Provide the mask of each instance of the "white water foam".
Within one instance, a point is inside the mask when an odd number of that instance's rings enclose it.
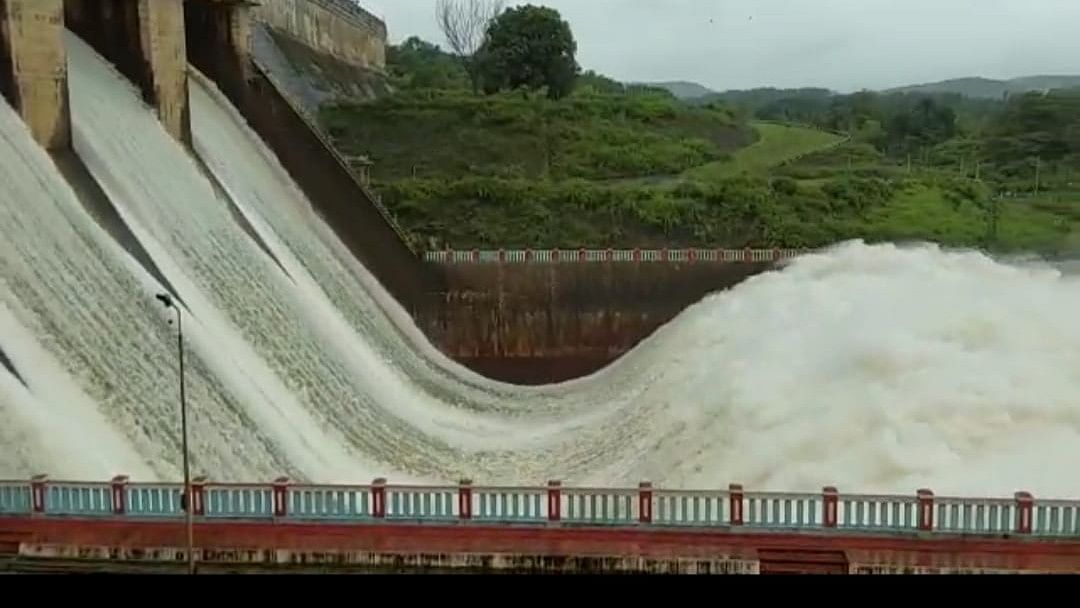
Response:
[[[266,479],[280,471],[316,481],[364,481],[378,473],[397,479],[530,483],[558,477],[577,483],[628,485],[647,478],[665,487],[720,488],[734,481],[753,489],[812,491],[834,484],[846,491],[909,493],[919,486],[949,493],[1008,495],[1019,488],[1058,498],[1080,495],[1080,483],[1071,479],[1071,460],[1080,450],[1080,326],[1070,316],[1080,302],[1080,283],[1049,268],[1000,264],[976,253],[853,243],[805,258],[693,306],[610,369],[568,385],[522,390],[466,375],[427,346],[416,348],[416,330],[317,217],[284,172],[212,89],[196,78],[191,86],[196,151],[277,259],[272,259],[241,229],[196,163],[162,131],[136,93],[84,45],[72,39],[69,49],[77,150],[187,306],[191,317],[193,446],[200,469],[218,478]],[[5,252],[3,301],[30,318],[48,313],[51,324],[22,322],[102,410],[110,423],[87,435],[138,456],[106,455],[100,478],[135,460],[173,463],[175,399],[165,391],[128,398],[138,385],[117,373],[107,399],[81,371],[82,360],[96,353],[120,371],[150,354],[160,388],[175,374],[162,313],[146,307],[77,324],[61,322],[74,302],[50,307],[18,285],[44,281],[53,294],[75,289],[71,276],[48,268],[99,261],[46,240],[19,240],[17,231],[4,232],[21,246]],[[112,308],[148,299],[146,279],[128,261],[95,268],[93,278],[144,286],[101,303]],[[21,422],[0,459],[0,467],[24,471],[44,423]],[[116,345],[89,344],[75,354],[61,346],[86,333],[123,336],[140,350],[127,355]],[[3,212],[52,226],[22,195],[1,199]],[[0,403],[11,412],[16,386],[0,382]],[[136,432],[124,416],[149,421],[149,430]],[[44,394],[31,381],[27,398],[41,405]],[[149,474],[167,478],[173,469],[153,467]],[[92,224],[77,229],[104,239]],[[68,222],[91,222],[70,210]],[[25,356],[8,351],[21,371]],[[60,178],[50,173],[37,179],[50,184]]]

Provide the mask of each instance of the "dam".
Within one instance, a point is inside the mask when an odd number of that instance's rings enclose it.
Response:
[[[585,260],[562,262],[544,251],[535,265],[514,262],[519,252],[419,255],[400,238],[392,222],[251,54],[252,6],[224,0],[3,1],[0,125],[0,416],[0,536],[23,556],[64,555],[142,535],[138,548],[176,549],[167,524],[180,513],[172,483],[181,476],[175,327],[154,296],[171,293],[183,310],[192,471],[221,502],[200,515],[204,539],[217,518],[273,527],[275,491],[293,504],[360,504],[349,512],[325,506],[311,512],[334,525],[395,517],[421,528],[480,515],[490,525],[565,523],[616,528],[615,539],[625,525],[718,526],[759,525],[761,530],[833,532],[830,523],[845,523],[865,534],[912,534],[901,550],[918,552],[917,535],[944,521],[946,535],[1039,535],[1076,543],[1076,487],[1070,464],[1080,442],[1075,410],[1080,331],[1061,320],[1080,303],[1080,283],[1046,264],[1005,264],[979,254],[922,246],[844,244],[819,252],[677,252],[583,252]],[[495,381],[453,360],[429,338],[441,331],[460,345],[502,342],[485,322],[508,326],[507,310],[526,318],[561,301],[551,290],[530,296],[526,285],[563,285],[584,316],[540,315],[536,331],[595,345],[588,366],[619,360],[590,375],[559,384],[526,386]],[[500,361],[508,351],[533,360],[567,342],[558,338],[540,346],[461,347],[458,356],[515,375]],[[635,321],[602,313],[610,299],[639,300],[654,291],[670,321],[641,307]],[[659,514],[664,492],[713,508],[692,517]],[[862,493],[840,521],[828,517],[836,487]],[[762,546],[729,537],[716,541],[738,562]],[[621,322],[647,338],[604,349]],[[123,519],[140,507],[164,524],[130,529]],[[246,548],[250,537],[234,530],[225,535],[224,552]],[[640,282],[619,286],[618,264],[639,269]],[[918,520],[916,507],[929,504],[946,516]],[[779,521],[758,508],[767,507],[805,515]],[[569,504],[623,505],[608,515]],[[372,505],[396,495],[406,502],[382,512]],[[82,529],[48,518],[87,518]],[[883,542],[862,549],[901,551],[900,545]],[[694,277],[692,288],[675,289],[680,274]],[[608,335],[580,324],[590,314]],[[951,536],[935,551],[958,551]],[[496,494],[494,512],[478,502]],[[944,498],[927,502],[926,487]]]

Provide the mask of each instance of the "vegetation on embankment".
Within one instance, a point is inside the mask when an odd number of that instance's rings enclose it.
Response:
[[[999,101],[865,93],[843,96],[809,90],[789,98],[776,91],[756,107],[728,101],[688,104],[661,90],[625,86],[592,73],[579,76],[574,92],[557,100],[540,92],[517,91],[478,95],[455,60],[431,45],[413,39],[391,51],[391,68],[400,93],[374,102],[325,106],[320,119],[339,147],[348,154],[372,158],[374,182],[389,208],[420,248],[733,247],[812,247],[852,238],[880,241],[930,240],[948,245],[1061,253],[1080,249],[1080,188],[1075,187],[1073,170],[1080,169],[1080,96],[1065,92]]]

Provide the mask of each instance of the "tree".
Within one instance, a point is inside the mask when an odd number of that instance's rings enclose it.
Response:
[[[480,88],[474,58],[484,41],[486,33],[492,21],[504,10],[504,0],[438,0],[436,7],[436,18],[439,26],[453,52],[459,56],[465,69],[469,76],[475,92]]]
[[[546,87],[548,96],[553,99],[559,99],[571,93],[580,69],[575,58],[577,46],[569,25],[555,9],[527,5],[507,10],[492,21],[483,44],[477,53],[476,58],[483,88],[486,93],[523,88],[536,91]]]
[[[387,50],[387,67],[394,79],[396,85],[404,89],[464,89],[468,87],[468,77],[456,57],[444,52],[437,46],[413,36],[396,46],[390,46]]]

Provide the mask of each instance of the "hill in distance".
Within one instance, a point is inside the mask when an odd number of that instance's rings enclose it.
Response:
[[[670,92],[679,99],[684,100],[693,100],[715,94],[715,91],[697,83],[681,81],[671,81],[669,82],[660,82],[634,83],[639,85],[664,89]]]
[[[933,83],[910,85],[884,90],[884,94],[901,93],[932,94],[957,94],[976,99],[1001,99],[1007,94],[1020,94],[1033,91],[1080,88],[1080,75],[1038,75],[1004,80],[999,80],[976,77],[951,79]],[[694,82],[678,81],[637,83],[641,85],[665,89],[682,101],[702,102],[719,98],[737,102],[746,101],[743,97],[769,94],[776,95],[801,96],[809,94],[830,96],[833,92],[822,89],[776,89],[766,87],[744,90],[734,90],[721,93]]]
[[[916,93],[933,94],[952,93],[974,98],[999,99],[1008,94],[1019,94],[1027,92],[1080,87],[1080,76],[1072,75],[1053,76],[1043,75],[1017,78],[1008,80],[998,80],[975,77],[952,79],[934,83],[906,86],[887,90],[885,93]]]

